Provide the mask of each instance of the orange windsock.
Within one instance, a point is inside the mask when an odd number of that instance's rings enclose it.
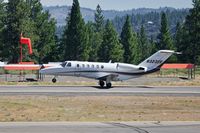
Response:
[[[32,48],[32,46],[30,38],[26,38],[22,37],[22,36],[21,34],[20,41],[21,45],[24,44],[28,45],[29,53],[30,54],[32,54],[33,53]]]

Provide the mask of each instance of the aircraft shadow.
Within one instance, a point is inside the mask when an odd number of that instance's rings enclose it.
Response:
[[[142,85],[136,86],[121,86],[117,85],[119,86],[114,86],[110,88],[104,87],[103,88],[99,86],[69,86],[71,85],[67,86],[63,85],[64,86],[57,85],[59,86],[53,85],[55,86],[41,86],[43,85],[39,86],[40,87],[44,87],[53,88],[57,87],[68,88],[72,88],[70,87],[75,88],[77,87],[78,88],[84,87],[83,88],[87,87],[85,88],[89,87],[94,88],[100,90],[107,90],[111,89],[124,88],[156,88],[154,87]],[[34,87],[39,87],[37,86],[31,86]]]
[[[90,87],[95,88],[101,90],[113,89],[118,88],[153,88],[155,87],[140,85],[142,86],[114,86],[110,88],[104,87],[103,88],[99,86],[87,86]]]

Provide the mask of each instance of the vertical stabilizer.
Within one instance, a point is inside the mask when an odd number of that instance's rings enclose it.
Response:
[[[152,69],[160,68],[162,64],[164,64],[171,55],[175,53],[174,51],[168,50],[161,50],[157,52],[147,59],[146,60],[139,64],[139,66],[144,67],[148,68],[147,69],[147,71],[154,70]]]

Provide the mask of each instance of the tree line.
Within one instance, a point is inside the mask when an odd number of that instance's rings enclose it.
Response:
[[[160,26],[160,17],[162,12],[166,12],[165,13],[167,17],[171,34],[174,34],[175,32],[176,26],[178,22],[183,23],[185,19],[189,12],[189,9],[176,9],[176,10],[169,8],[165,8],[161,11],[153,11],[143,14],[137,13],[139,14],[132,14],[130,15],[131,23],[134,28],[135,32],[139,32],[142,24],[143,25],[144,25],[147,36],[149,38],[153,37],[153,39],[156,39],[159,32]],[[117,16],[112,20],[112,21],[118,33],[119,33],[120,35],[124,22],[125,24],[126,16],[121,17]]]
[[[200,20],[200,0],[193,0],[194,7],[190,9],[189,13],[185,19],[185,22],[177,22],[175,34],[171,34],[169,27],[170,23],[168,19],[169,17],[167,12],[162,12],[160,16],[160,31],[156,38],[147,36],[144,23],[141,25],[138,31],[134,31],[134,26],[131,22],[133,17],[128,15],[126,16],[120,33],[118,33],[112,21],[110,20],[105,20],[100,5],[98,5],[96,9],[94,21],[86,23],[81,15],[79,1],[77,0],[73,0],[73,4],[70,12],[66,19],[66,26],[64,27],[64,31],[61,38],[56,37],[56,21],[50,17],[49,11],[44,11],[40,2],[40,0],[10,0],[6,3],[0,0],[0,57],[4,60],[14,63],[18,62],[19,58],[19,43],[20,33],[23,33],[25,37],[30,37],[32,41],[34,53],[33,55],[26,55],[25,61],[34,61],[38,63],[46,63],[50,61],[81,60],[79,61],[94,61],[107,62],[111,60],[114,62],[121,62],[137,64],[158,50],[163,49],[169,49],[182,52],[184,54],[171,58],[169,62],[183,62],[199,64],[200,62],[199,54],[200,50],[200,32],[200,25],[198,20]]]

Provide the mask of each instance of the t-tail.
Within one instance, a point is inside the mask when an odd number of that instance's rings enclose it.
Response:
[[[157,52],[147,59],[138,65],[139,67],[146,68],[146,70],[147,72],[160,70],[161,67],[167,60],[171,55],[176,53],[178,54],[180,54],[176,52],[171,50],[161,50]]]

